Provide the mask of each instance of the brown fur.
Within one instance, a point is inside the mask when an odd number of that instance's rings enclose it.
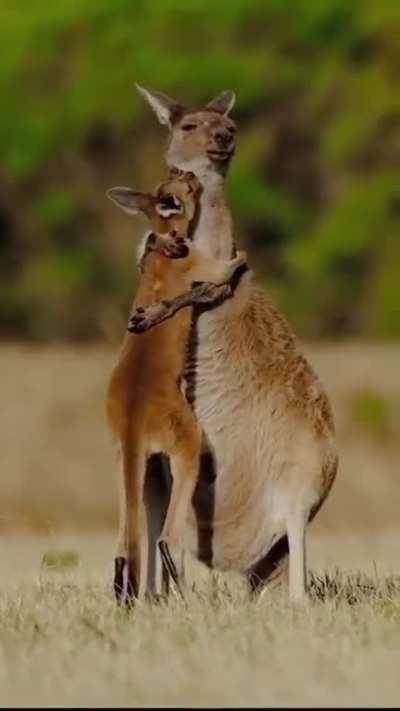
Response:
[[[235,569],[246,565],[252,580],[254,573],[272,575],[280,558],[288,549],[287,541],[278,544],[286,527],[296,553],[289,559],[294,572],[291,594],[295,600],[303,595],[304,527],[313,517],[328,494],[336,474],[337,458],[333,442],[334,426],[329,402],[312,369],[300,351],[297,341],[286,321],[258,288],[252,285],[247,275],[241,277],[231,298],[214,304],[206,301],[207,289],[219,295],[214,284],[194,286],[188,295],[180,294],[172,303],[156,304],[132,319],[143,331],[172,316],[185,306],[195,305],[199,316],[205,303],[207,313],[201,316],[197,345],[200,361],[196,368],[191,398],[197,418],[216,455],[217,483],[221,492],[217,506],[213,510],[213,524],[218,530],[218,550],[213,564]],[[264,527],[265,510],[262,502],[269,492],[274,492],[276,504],[270,512],[271,522]],[[268,540],[275,544],[261,560],[257,558]],[[192,267],[192,279],[199,278],[194,257]],[[258,527],[264,531],[259,539],[257,532]],[[241,409],[244,413],[242,422],[238,415]],[[196,388],[197,373],[201,381]],[[236,270],[229,283],[235,281]]]
[[[200,374],[193,400],[196,414],[214,451],[217,470],[215,508],[214,512],[215,566],[246,571],[270,548],[271,556],[265,568],[267,576],[287,551],[287,546],[278,543],[285,530],[289,539],[291,595],[295,599],[302,599],[305,588],[305,526],[310,515],[316,512],[329,491],[335,475],[337,461],[333,441],[333,422],[328,401],[314,373],[300,352],[295,339],[285,321],[258,289],[249,286],[246,278],[234,298],[210,314],[206,314],[199,319],[198,341]],[[232,220],[223,195],[224,179],[235,146],[227,115],[232,107],[234,98],[230,92],[225,92],[202,111],[188,112],[170,98],[157,92],[139,89],[160,118],[170,129],[166,158],[169,165],[194,172],[203,186],[200,201],[201,212],[193,238],[195,247],[205,255],[227,259],[233,253]],[[192,303],[190,299],[179,297],[179,307]],[[173,316],[174,310],[169,304],[168,313]]]
[[[145,517],[142,510],[145,459],[156,450],[170,455],[173,480],[171,499],[161,538],[175,556],[174,564],[179,578],[181,540],[189,506],[197,479],[201,442],[201,434],[193,413],[179,386],[185,355],[185,349],[190,323],[190,314],[183,310],[176,318],[141,336],[128,333],[124,339],[118,362],[112,374],[107,396],[107,413],[110,426],[120,444],[124,482],[121,503],[124,514],[121,519],[118,558],[127,557],[129,593],[137,595],[139,591],[140,571],[140,552]],[[196,252],[185,259],[170,260],[161,252],[175,247],[187,234],[190,222],[194,218],[199,186],[193,176],[184,176],[168,181],[160,186],[155,196],[147,196],[120,188],[110,191],[110,196],[118,202],[122,195],[124,208],[133,211],[140,209],[149,217],[157,240],[157,250],[145,255],[142,275],[133,308],[143,308],[166,299],[172,299],[190,286],[194,260],[197,273],[204,277],[219,276],[221,265]],[[157,210],[158,201],[167,196],[178,198],[182,205],[182,213],[163,218]]]

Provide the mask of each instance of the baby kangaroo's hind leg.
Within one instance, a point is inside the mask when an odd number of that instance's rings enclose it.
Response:
[[[184,571],[183,560],[184,549],[183,538],[189,508],[197,481],[199,465],[200,449],[200,438],[196,425],[194,424],[192,433],[184,435],[181,444],[171,456],[172,489],[170,501],[164,526],[158,543],[164,566],[177,586],[179,592],[183,596]]]
[[[131,605],[133,601],[139,594],[140,572],[141,525],[144,519],[142,508],[143,504],[143,491],[145,467],[145,456],[138,448],[133,435],[128,433],[122,443],[122,457],[125,506],[125,537],[126,563],[121,563],[123,576],[123,569],[126,564],[126,603]],[[117,569],[118,565],[116,562],[116,574],[121,572]],[[121,600],[121,592],[118,599]]]
[[[123,468],[120,462],[119,471],[120,484],[119,489],[120,493],[119,510],[119,526],[118,539],[117,554],[114,561],[114,578],[113,582],[114,594],[118,604],[120,603],[124,594],[124,574],[126,566],[126,501],[123,472]]]
[[[147,514],[148,542],[148,567],[146,585],[146,593],[149,599],[157,600],[162,596],[168,597],[169,587],[169,577],[168,572],[163,566],[158,543],[166,516],[169,502],[172,482],[170,471],[169,458],[164,454],[157,453],[151,455],[147,461],[146,470],[146,478],[144,488],[144,501]]]

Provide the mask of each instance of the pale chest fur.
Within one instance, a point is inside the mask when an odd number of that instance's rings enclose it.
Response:
[[[226,205],[223,195],[220,191],[213,188],[206,188],[202,194],[200,200],[200,217],[194,235],[194,241],[196,245],[205,255],[227,260],[231,258],[232,252],[232,228],[231,217]]]
[[[303,497],[305,506],[311,508],[320,497],[319,479],[324,458],[332,442],[317,436],[307,409],[297,407],[289,366],[285,375],[285,359],[291,360],[295,346],[288,333],[288,345],[276,343],[276,324],[251,338],[248,331],[258,327],[241,320],[252,318],[252,308],[246,300],[246,290],[251,290],[251,286],[243,286],[244,292],[213,311],[202,314],[197,321],[197,347],[194,410],[214,453],[217,473],[215,488],[215,510],[213,548],[213,565],[223,569],[247,569],[267,552],[272,543],[284,533],[286,515],[293,501]],[[309,368],[307,387],[314,398],[313,391],[321,387]],[[266,310],[265,319],[270,318],[267,302],[263,306],[257,294],[257,308]]]

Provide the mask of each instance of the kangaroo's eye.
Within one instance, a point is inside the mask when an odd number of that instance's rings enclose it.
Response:
[[[193,130],[197,128],[197,125],[192,123],[186,123],[188,124],[183,124],[181,127],[183,131],[189,131]]]
[[[175,214],[183,212],[183,206],[179,199],[172,195],[166,195],[161,198],[156,206],[156,210],[161,217],[168,218]]]

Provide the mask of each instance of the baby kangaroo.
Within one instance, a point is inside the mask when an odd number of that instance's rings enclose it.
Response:
[[[180,589],[180,581],[183,573],[182,552],[182,539],[189,507],[197,479],[202,438],[202,434],[193,412],[181,392],[180,383],[185,357],[185,348],[190,322],[190,314],[186,309],[172,320],[141,336],[126,333],[118,362],[112,374],[108,392],[107,411],[110,426],[119,441],[123,473],[118,550],[114,588],[118,601],[124,596],[124,571],[126,567],[126,593],[128,601],[139,595],[141,577],[145,579],[147,525],[143,501],[146,460],[154,453],[163,452],[169,455],[173,482],[170,501],[159,543],[159,547],[164,565]],[[139,311],[159,301],[164,303],[190,288],[193,256],[188,254],[187,239],[196,210],[200,186],[193,174],[176,175],[161,185],[154,195],[134,191],[124,187],[111,188],[106,195],[129,214],[142,213],[149,219],[152,231],[146,238],[141,260],[141,279],[133,306]],[[224,282],[243,260],[241,256],[229,262],[218,261],[199,254],[195,269],[202,279]]]

